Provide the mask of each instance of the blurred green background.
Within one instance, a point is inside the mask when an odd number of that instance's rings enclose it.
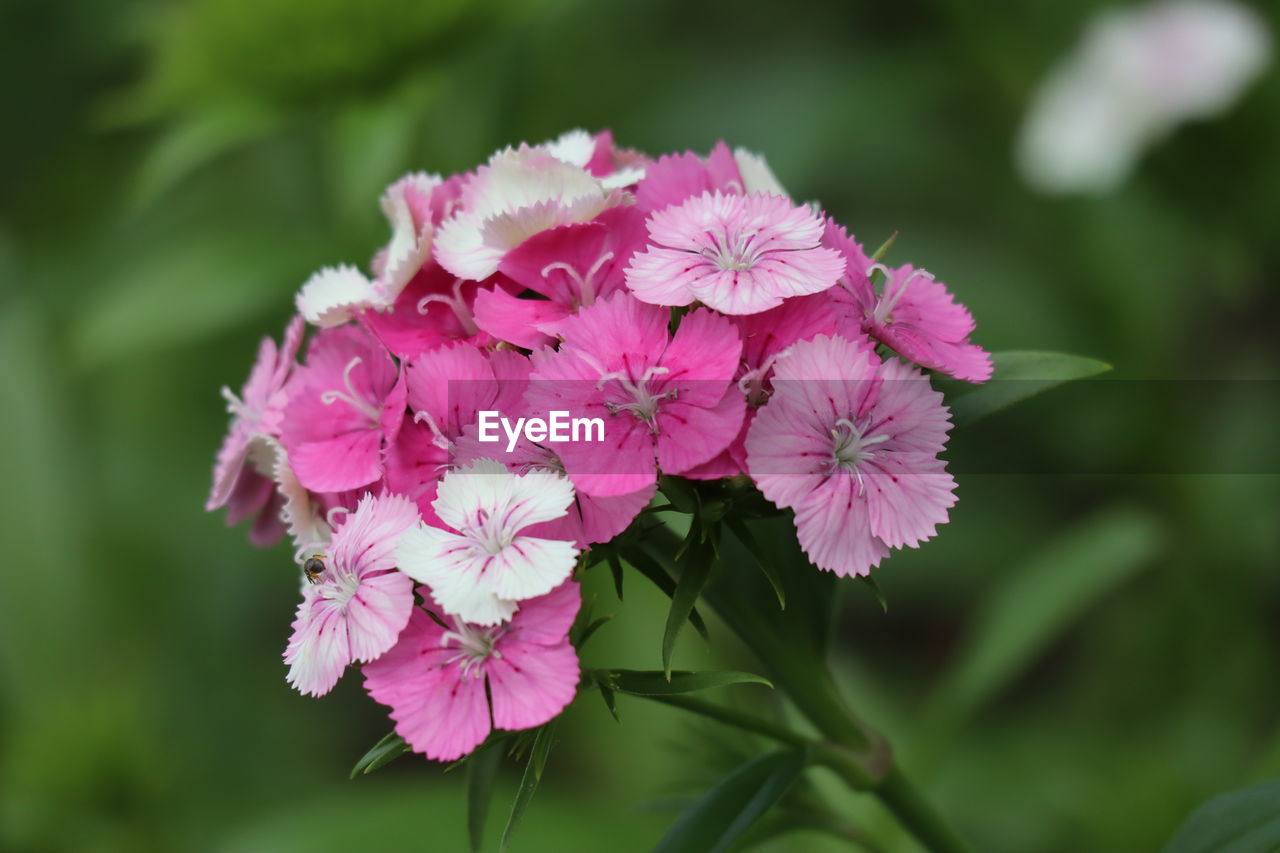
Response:
[[[7,851],[449,851],[465,849],[462,778],[412,758],[352,782],[347,769],[389,726],[351,674],[322,702],[289,691],[280,659],[298,593],[288,545],[262,553],[201,508],[226,418],[218,387],[241,385],[261,335],[279,335],[298,285],[321,264],[365,261],[386,238],[376,196],[406,170],[461,171],[507,143],[548,139],[571,127],[612,128],[620,143],[649,151],[706,150],[719,138],[763,152],[797,198],[818,198],[869,245],[901,231],[891,257],[935,270],[978,317],[977,341],[990,349],[1058,349],[1112,361],[1116,378],[1277,378],[1280,289],[1280,77],[1271,72],[1225,119],[1186,127],[1152,151],[1124,189],[1102,199],[1052,200],[1029,193],[1012,169],[1012,140],[1034,86],[1102,3],[792,3],[774,7],[731,2],[208,0],[18,1],[0,7],[0,66],[9,129],[0,140],[0,525],[0,849]],[[1137,851],[1158,849],[1189,809],[1211,794],[1280,775],[1280,478],[1270,473],[1205,474],[1242,442],[1274,442],[1277,421],[1248,389],[1171,419],[1159,407],[1119,414],[1063,393],[985,422],[982,442],[957,437],[956,462],[965,471],[1001,470],[1001,448],[1014,445],[1063,468],[1125,446],[1141,457],[1132,470],[1194,471],[1157,476],[964,474],[951,524],[923,550],[895,555],[876,575],[890,602],[886,615],[863,586],[848,584],[836,664],[843,688],[962,831],[983,851]],[[588,695],[568,712],[544,783],[518,835],[516,850],[648,850],[676,815],[670,808],[724,771],[694,748],[712,739],[673,710],[623,699],[621,727]],[[587,649],[592,665],[657,667],[664,599],[631,577],[624,609],[596,577],[597,608],[620,615]],[[843,794],[812,773],[839,811],[890,850],[914,850],[873,803]],[[685,636],[676,665],[749,665],[712,622],[717,657]],[[773,850],[846,849],[811,834],[773,842]],[[517,778],[509,767],[491,819],[492,842]],[[725,698],[758,702],[749,685]]]

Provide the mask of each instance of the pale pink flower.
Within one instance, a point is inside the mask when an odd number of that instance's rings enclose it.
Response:
[[[279,502],[276,498],[272,476],[283,410],[289,394],[288,386],[296,365],[295,358],[304,330],[303,318],[295,317],[286,328],[282,344],[278,349],[273,339],[265,338],[260,345],[257,359],[239,396],[224,386],[222,391],[232,418],[229,431],[217,456],[213,474],[213,486],[205,507],[208,512],[228,506],[228,524],[235,524],[254,515],[257,519],[250,534],[253,544],[267,546],[278,540],[283,531],[278,518]]]
[[[935,534],[936,525],[947,522],[956,484],[939,457],[949,429],[949,415],[940,395],[919,372],[896,360],[880,362],[871,350],[843,338],[821,336],[795,345],[776,361],[772,397],[759,411],[745,440],[750,474],[766,498],[780,507],[794,509],[798,541],[815,565],[840,575],[866,575],[893,548],[914,547]]]
[[[399,369],[381,344],[360,327],[351,326],[322,330],[311,342],[306,363],[285,408],[281,439],[300,484],[315,492],[336,492],[360,488],[375,483],[383,476],[385,448],[394,441],[404,419],[406,391]]]
[[[455,617],[442,617],[451,628],[445,628],[420,608],[414,609],[394,648],[363,668],[366,689],[375,700],[390,707],[396,731],[414,750],[433,760],[454,761],[484,742],[492,729],[515,731],[536,727],[556,717],[574,699],[580,675],[577,654],[567,638],[581,602],[577,584],[568,581],[547,594],[525,601],[509,622],[492,626],[472,625]],[[433,598],[431,589],[419,589],[425,602]]]
[[[745,405],[741,392],[731,383],[742,347],[736,331],[727,319],[702,308],[683,317],[673,338],[668,331],[669,313],[621,291],[568,319],[559,327],[564,339],[559,351],[536,351],[527,400],[535,411],[569,410],[573,417],[600,418],[604,421],[604,441],[561,444],[558,455],[578,491],[600,497],[630,494],[649,487],[656,480],[657,470],[678,475],[712,459],[731,443],[741,424]]]
[[[394,645],[413,608],[413,584],[409,578],[395,570],[395,546],[400,536],[419,520],[415,504],[400,495],[388,495],[376,498],[367,494],[335,533],[330,548],[323,558],[326,568],[311,582],[303,585],[303,601],[299,606],[284,659],[289,666],[288,682],[305,695],[323,695],[333,688],[348,663],[375,660]]]
[[[467,180],[463,188],[458,212],[442,223],[435,236],[434,249],[438,262],[460,279],[483,280],[496,273],[505,254],[542,230],[565,224],[590,221],[606,209],[626,200],[623,194],[606,190],[599,180],[584,169],[559,159],[544,149],[524,146],[499,152]]]
[[[993,369],[990,354],[968,340],[976,324],[966,307],[956,302],[945,286],[926,271],[907,265],[895,269],[872,263],[859,245],[839,226],[829,220],[822,243],[840,252],[846,262],[846,271],[841,280],[841,287],[832,290],[832,296],[841,306],[842,331],[861,331],[919,365],[971,382],[983,382],[990,378]],[[885,282],[878,294],[870,277],[877,270]]]
[[[634,185],[645,176],[645,158],[637,152],[614,148],[612,133],[607,129],[593,136],[580,128],[566,132],[553,141],[540,146],[560,160],[583,169],[599,179],[604,189],[619,189]]]
[[[420,524],[403,536],[395,553],[402,572],[432,588],[435,602],[449,614],[480,625],[494,625],[511,618],[523,601],[546,593],[566,580],[573,572],[579,551],[572,543],[527,535],[527,527],[565,516],[574,498],[574,489],[567,479],[542,470],[516,475],[496,461],[484,459],[447,473],[439,484],[434,510],[447,529]]]
[[[717,192],[701,195],[654,213],[647,222],[652,247],[634,257],[626,273],[626,284],[641,301],[659,305],[683,306],[697,301],[726,314],[754,314],[780,305],[785,298],[820,292],[832,286],[844,271],[844,261],[835,250],[820,246],[823,222],[809,207],[793,205],[788,199],[770,194],[728,195]]]

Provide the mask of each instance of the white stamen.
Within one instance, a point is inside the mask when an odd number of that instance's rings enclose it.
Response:
[[[557,261],[547,265],[540,272],[541,277],[545,279],[551,271],[558,270],[562,271],[577,285],[579,293],[579,306],[586,307],[594,304],[596,297],[595,278],[604,264],[612,260],[615,256],[613,252],[605,252],[597,259],[584,276],[566,262]]]
[[[472,312],[461,295],[461,290],[464,283],[463,279],[456,277],[452,290],[452,295],[438,294],[430,294],[420,299],[417,305],[417,309],[420,314],[426,314],[430,304],[439,302],[447,305],[453,312],[466,333],[470,336],[478,334],[479,330],[475,322]]]
[[[323,392],[320,396],[321,401],[326,405],[330,405],[340,400],[348,404],[354,409],[367,417],[376,425],[380,420],[380,411],[358,394],[353,388],[351,375],[356,366],[362,363],[362,357],[356,356],[349,361],[344,369],[343,380],[345,391],[331,390]]]

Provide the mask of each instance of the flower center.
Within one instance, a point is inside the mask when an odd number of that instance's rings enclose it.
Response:
[[[613,252],[605,252],[597,259],[584,276],[577,269],[566,263],[557,261],[547,265],[541,271],[541,277],[546,278],[550,272],[557,270],[562,271],[577,287],[578,291],[577,306],[584,307],[594,304],[597,295],[597,291],[595,278],[598,274],[601,268],[615,256]]]
[[[922,277],[931,281],[935,278],[928,271],[921,269],[914,270],[895,285],[892,274],[885,266],[877,263],[868,268],[868,276],[872,275],[878,270],[884,277],[885,283],[872,315],[873,322],[878,325],[884,325],[892,320],[892,312],[912,281],[918,277]]]
[[[454,630],[445,632],[442,636],[442,643],[445,648],[456,648],[457,652],[448,659],[447,663],[459,663],[464,679],[482,676],[482,666],[490,657],[502,659],[501,652],[495,648],[504,626],[482,627],[472,625],[464,622],[457,617],[453,617]]]
[[[868,449],[891,439],[891,435],[879,434],[869,437],[865,437],[866,424],[860,429],[851,418],[840,418],[831,432],[833,443],[831,464],[832,470],[841,469],[854,473],[859,479],[860,494],[863,487],[861,473],[858,468],[859,464],[873,457],[876,451]]]
[[[700,252],[712,261],[722,270],[731,271],[743,271],[751,269],[759,260],[759,253],[755,247],[756,230],[744,230],[731,233],[719,228],[707,229],[704,233],[710,243]]]
[[[506,513],[491,513],[488,509],[480,508],[466,533],[479,549],[491,556],[501,553],[515,539],[515,531],[508,529]]]
[[[345,606],[355,594],[360,584],[359,578],[355,573],[341,570],[336,564],[332,564],[329,568],[320,578],[317,584],[317,593],[323,598],[336,601],[340,604]]]
[[[624,411],[632,413],[636,418],[649,424],[652,432],[657,432],[656,417],[659,405],[663,400],[676,398],[677,390],[673,388],[657,393],[649,384],[654,378],[670,373],[669,368],[654,365],[645,369],[639,378],[633,377],[629,371],[621,370],[604,373],[597,382],[597,389],[603,387],[604,383],[613,381],[623,397],[630,398],[623,402],[612,401],[603,403],[613,415]]]
[[[431,303],[443,303],[451,309],[466,335],[471,336],[478,334],[479,329],[475,322],[472,311],[461,294],[464,283],[463,279],[456,277],[451,294],[429,294],[418,301],[417,308],[419,313],[424,314],[428,312]]]
[[[341,401],[349,405],[356,411],[364,415],[376,426],[380,421],[380,409],[357,393],[352,384],[352,371],[362,363],[362,357],[356,356],[351,359],[344,368],[343,375],[344,390],[330,390],[323,392],[320,396],[321,401],[326,405],[331,405],[336,402]]]

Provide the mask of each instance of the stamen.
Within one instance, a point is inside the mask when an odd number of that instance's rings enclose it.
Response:
[[[320,396],[321,401],[326,405],[330,405],[340,400],[348,404],[354,409],[367,417],[376,425],[380,420],[380,411],[357,394],[352,385],[351,374],[355,367],[362,363],[362,357],[356,356],[349,361],[344,369],[343,378],[345,392],[337,390],[330,390],[323,392]]]
[[[432,441],[435,446],[443,450],[448,451],[453,446],[430,414],[424,410],[414,412],[414,423],[424,422],[427,424],[433,435]]]
[[[458,652],[446,660],[447,664],[460,663],[463,678],[473,678],[489,658],[502,659],[502,653],[495,647],[500,635],[501,627],[485,628],[469,625],[456,617],[452,617],[455,630],[444,632],[441,637],[442,648],[449,648],[451,644],[456,644]]]
[[[878,270],[885,276],[885,285],[872,317],[877,324],[884,324],[890,319],[894,308],[908,288],[909,284],[917,277],[923,277],[934,281],[934,276],[925,269],[915,269],[891,290],[893,283],[893,278],[889,271],[884,265],[877,263],[871,265],[868,269],[868,277]]]
[[[565,262],[557,261],[547,265],[540,272],[541,277],[545,279],[551,271],[560,270],[577,285],[579,293],[578,303],[583,308],[594,304],[596,297],[595,283],[594,279],[603,265],[614,258],[614,252],[605,252],[597,259],[584,276],[579,273],[577,269]]]
[[[221,387],[221,394],[228,404],[228,413],[240,417],[249,417],[250,413],[246,404],[227,386]]]
[[[470,336],[478,334],[479,330],[475,323],[473,313],[460,294],[464,281],[460,278],[455,278],[452,295],[438,294],[430,294],[421,298],[417,304],[417,309],[420,314],[425,314],[429,311],[428,306],[433,303],[442,303],[446,305],[452,310],[466,334]]]

